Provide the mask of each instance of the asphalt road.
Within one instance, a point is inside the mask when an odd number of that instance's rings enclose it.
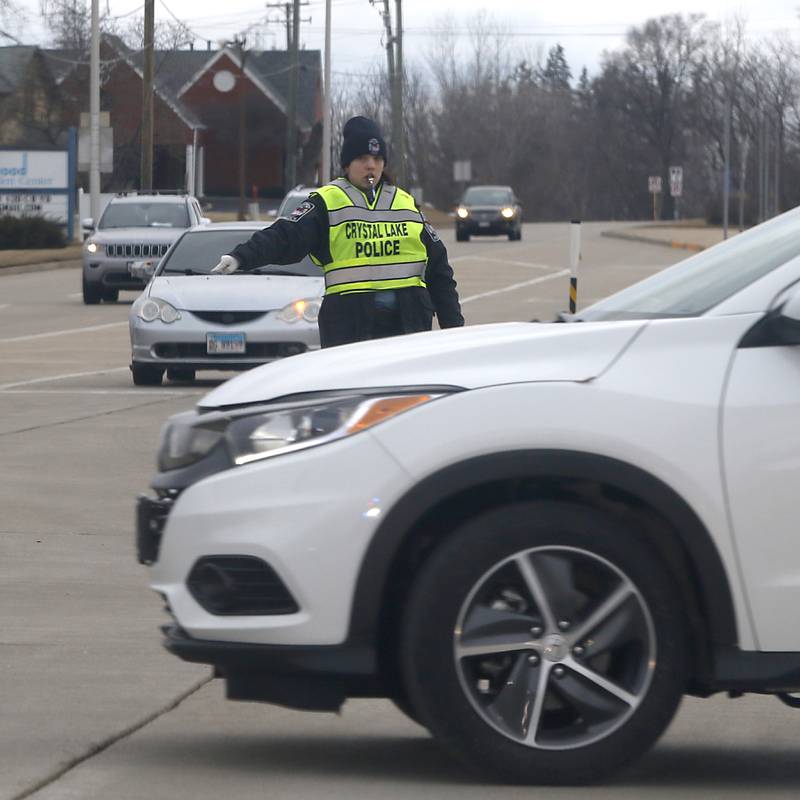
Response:
[[[193,385],[134,388],[128,372],[127,312],[133,294],[123,294],[119,305],[83,306],[78,268],[0,277],[0,722],[0,800],[15,798],[98,800],[257,798],[481,798],[624,797],[796,797],[800,783],[795,730],[800,718],[771,698],[688,700],[658,747],[610,786],[575,789],[489,787],[475,783],[447,758],[425,732],[384,701],[350,701],[339,715],[304,714],[274,707],[226,702],[222,682],[210,681],[208,668],[184,664],[161,650],[158,628],[165,618],[133,551],[133,501],[148,486],[161,422],[171,414],[188,408],[224,376],[209,374]],[[468,323],[551,318],[567,306],[568,225],[526,225],[522,243],[495,238],[459,244],[444,230]],[[584,226],[579,305],[586,304],[686,256],[685,252],[598,236],[609,224]]]

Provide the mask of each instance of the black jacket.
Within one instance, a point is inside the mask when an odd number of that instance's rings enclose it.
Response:
[[[448,261],[446,249],[433,228],[427,222],[421,238],[427,253],[427,264],[424,278],[427,288],[411,287],[395,290],[394,307],[388,310],[375,302],[384,292],[362,292],[325,295],[319,321],[322,347],[390,335],[430,330],[434,312],[442,328],[456,327],[464,324],[452,269]],[[327,210],[321,197],[312,195],[293,212],[288,219],[280,219],[267,228],[256,232],[248,241],[237,246],[230,254],[237,259],[242,270],[265,264],[292,264],[311,254],[323,265],[332,261],[329,244],[329,224]]]

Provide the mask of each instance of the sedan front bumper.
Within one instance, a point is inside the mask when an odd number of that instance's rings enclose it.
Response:
[[[152,366],[184,368],[188,369],[243,370],[279,359],[319,348],[319,333],[317,324],[303,321],[287,324],[277,319],[277,312],[266,312],[254,320],[230,324],[221,324],[201,318],[189,311],[181,310],[181,320],[168,324],[159,321],[146,322],[135,316],[130,320],[130,332],[133,362]],[[244,352],[209,352],[209,334],[240,334],[244,342]]]

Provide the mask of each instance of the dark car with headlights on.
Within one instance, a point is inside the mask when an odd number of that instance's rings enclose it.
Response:
[[[159,385],[166,370],[167,379],[179,381],[193,380],[197,370],[242,370],[288,356],[319,348],[317,317],[324,289],[323,270],[308,258],[291,265],[264,265],[229,275],[209,274],[221,256],[266,226],[262,221],[233,223],[212,223],[190,229],[184,233],[154,270],[150,264],[151,279],[145,290],[132,305],[129,320],[132,353],[131,366],[133,381],[135,385]],[[146,275],[147,262],[136,267]]]
[[[471,235],[507,235],[510,241],[520,241],[522,234],[522,207],[510,186],[487,185],[485,186],[472,186],[466,190],[456,210],[456,241],[469,241]]]

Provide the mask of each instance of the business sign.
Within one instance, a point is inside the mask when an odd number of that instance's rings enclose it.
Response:
[[[669,169],[670,193],[672,197],[679,197],[682,195],[683,173],[683,168],[680,166],[670,166]]]
[[[30,190],[36,193],[54,189],[64,190],[68,189],[68,151],[0,150],[0,190]]]
[[[63,223],[67,221],[68,213],[68,195],[64,193],[58,194],[34,193],[4,193],[0,192],[0,216],[8,215],[13,216],[26,216],[30,215],[43,216],[55,221]]]
[[[655,175],[657,176],[648,176],[648,191],[653,194],[660,194],[662,191],[662,180],[661,176]]]

